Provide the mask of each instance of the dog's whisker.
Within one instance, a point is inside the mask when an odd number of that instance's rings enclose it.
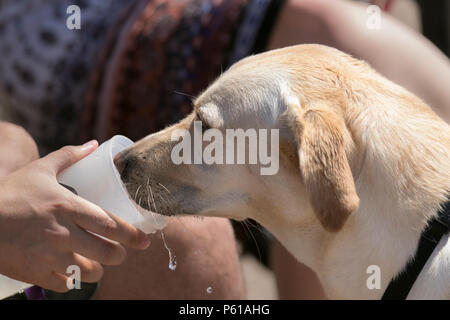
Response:
[[[163,188],[170,194],[172,193],[167,189],[169,188],[167,188],[162,184],[158,182],[157,184],[161,186]]]
[[[166,202],[167,204],[167,202],[159,193],[158,195],[162,202]]]
[[[260,262],[262,262],[262,257],[259,246],[256,240],[256,239],[248,226],[247,227],[246,220],[245,220],[241,222],[243,225],[248,231],[248,232],[253,240],[255,244],[258,254]]]
[[[262,226],[258,224],[255,224],[253,220],[249,219],[245,220],[247,221],[247,224],[255,229],[260,232],[263,230]]]
[[[148,177],[147,180],[147,205],[149,210],[152,211],[152,207],[150,201],[150,177]],[[155,213],[156,211],[156,206],[155,208]]]
[[[142,185],[139,185],[137,189],[134,197],[134,201],[136,202],[136,200],[138,193],[139,192]]]
[[[164,197],[160,194],[157,195],[161,198],[161,199],[163,202],[168,203],[170,202]]]
[[[154,198],[151,186],[149,184],[149,188],[152,200],[155,210],[156,214],[158,212]]]
[[[150,195],[148,191],[147,196],[147,205],[149,209],[150,212],[152,210],[150,202]]]
[[[188,94],[178,91],[174,90],[174,93],[184,96],[188,97],[192,102],[195,98],[195,96]]]
[[[163,185],[159,183],[158,184],[167,192],[165,193],[168,197],[172,197],[170,198],[175,199],[174,197],[168,188],[167,188]],[[165,197],[167,203],[169,202],[167,197]]]

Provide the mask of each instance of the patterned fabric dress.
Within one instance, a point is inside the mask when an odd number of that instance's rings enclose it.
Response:
[[[2,0],[0,6],[0,107],[7,110],[11,120],[25,127],[38,142],[41,155],[67,144],[78,144],[95,137],[101,142],[116,134],[123,134],[135,140],[181,119],[191,111],[191,98],[199,93],[232,63],[249,54],[263,50],[270,33],[270,27],[282,2],[270,0],[18,0]],[[81,29],[70,30],[65,24],[71,14],[66,11],[71,4],[79,5]]]

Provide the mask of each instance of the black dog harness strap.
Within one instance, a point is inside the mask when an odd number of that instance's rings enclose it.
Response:
[[[401,273],[396,277],[392,279],[383,295],[382,300],[402,300],[406,299],[411,289],[420,273],[439,242],[444,235],[450,232],[450,199],[439,212],[437,216],[432,219],[422,233],[419,242],[415,256],[411,259]]]

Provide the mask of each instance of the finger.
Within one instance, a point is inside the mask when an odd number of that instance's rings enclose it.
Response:
[[[76,253],[72,252],[67,252],[62,256],[56,256],[52,264],[51,268],[54,272],[65,275],[70,276],[75,274],[73,273],[79,271],[80,280],[84,282],[94,283],[99,281],[103,275],[103,268],[99,262],[94,261]],[[71,269],[70,267],[80,268],[78,269]]]
[[[119,244],[101,238],[76,226],[75,225],[71,231],[71,236],[67,244],[68,249],[72,250],[82,256],[105,265],[119,265],[125,260],[126,254],[124,247]]]
[[[57,292],[62,293],[66,292],[70,290],[70,288],[68,284],[72,283],[73,280],[67,276],[66,275],[54,272],[50,272],[45,278],[40,281],[39,281],[35,284],[37,285],[48,290],[54,291]]]
[[[118,242],[126,246],[137,249],[145,249],[149,246],[150,242],[146,234],[119,218],[102,209],[94,204],[80,197],[73,195],[74,199],[74,209],[76,213],[74,217],[74,222],[79,226],[84,229],[99,235]]]
[[[14,270],[16,272],[5,274],[13,279],[32,284],[47,289],[58,292],[66,292],[70,289],[67,286],[67,279],[70,279],[65,274],[57,273],[53,272],[51,266],[50,260],[46,259],[45,255],[35,257],[34,261],[35,263],[27,267],[27,269],[23,270],[19,267]]]
[[[44,161],[49,163],[51,167],[54,171],[55,175],[59,173],[71,165],[77,162],[88,155],[92,152],[98,147],[98,142],[95,140],[93,140],[88,142],[81,146],[66,146],[58,150],[51,153],[38,161]]]

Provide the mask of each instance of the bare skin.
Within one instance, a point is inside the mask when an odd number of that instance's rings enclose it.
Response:
[[[177,268],[173,271],[169,269],[169,255],[163,244],[159,233],[150,236],[152,244],[146,251],[129,250],[127,260],[120,267],[105,267],[105,273],[96,294],[95,299],[245,299],[245,292],[233,231],[230,224],[226,219],[216,218],[206,218],[201,221],[197,218],[173,218],[164,230],[165,238],[168,246],[176,257],[177,261]]]
[[[384,76],[408,89],[419,96],[433,108],[435,112],[450,123],[450,92],[447,87],[450,82],[450,64],[448,58],[424,37],[384,14],[382,16],[382,28],[378,30],[370,30],[364,26],[368,16],[366,12],[367,5],[360,4],[349,1],[335,0],[288,0],[281,11],[267,49],[269,50],[304,43],[317,43],[335,47],[356,57],[367,61]],[[279,244],[275,244],[273,248],[272,257],[273,266],[275,270],[281,298],[290,299],[326,299],[320,283],[313,271],[297,261]]]
[[[276,241],[275,242],[272,247],[270,260],[272,268],[275,274],[280,299],[289,299],[310,300],[325,299],[326,297],[325,293],[316,274],[311,269],[299,262],[282,246],[280,242]]]
[[[0,155],[9,155],[6,157],[0,157],[0,178],[24,166],[34,160],[38,160],[39,156],[38,149],[32,137],[22,128],[16,125],[6,122],[0,122],[0,145]]]

